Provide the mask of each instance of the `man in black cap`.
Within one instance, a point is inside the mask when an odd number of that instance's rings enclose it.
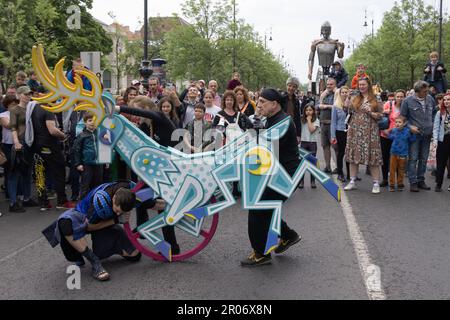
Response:
[[[253,253],[241,262],[242,267],[248,267],[269,264],[271,263],[271,254],[264,255],[267,237],[273,213],[272,209],[268,210],[249,210],[248,231]],[[289,128],[285,135],[279,141],[279,150],[282,150],[277,156],[279,162],[292,177],[297,169],[300,163],[296,129],[293,120],[291,119]],[[267,118],[266,129],[273,127],[278,123],[289,117],[282,109],[281,105],[282,101],[282,96],[278,91],[272,88],[267,88],[261,94],[258,103],[258,107],[261,115]],[[284,252],[291,246],[300,241],[301,237],[293,230],[289,228],[285,221],[281,220],[281,237],[279,245],[275,250],[276,255]],[[268,187],[263,194],[261,200],[280,200],[285,201],[288,199]]]

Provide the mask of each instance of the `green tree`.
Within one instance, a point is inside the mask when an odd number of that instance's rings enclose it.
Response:
[[[233,71],[233,51],[236,50],[236,65],[245,86],[252,90],[269,85],[284,88],[286,79],[289,75],[283,66],[269,51],[265,49],[258,35],[251,26],[241,19],[237,20],[235,25],[231,15],[232,9],[232,2],[227,0],[188,0],[183,8],[183,13],[188,21],[192,21],[191,25],[181,26],[166,34],[165,41],[161,51],[168,62],[167,68],[169,76],[175,79],[214,79],[218,81],[220,88],[224,89]]]
[[[31,66],[31,47],[37,43],[43,44],[46,50],[46,55],[49,65],[54,65],[60,57],[67,57],[67,66],[69,66],[72,59],[79,55],[79,51],[101,51],[106,54],[111,53],[112,42],[98,22],[87,12],[87,8],[92,8],[92,0],[14,0],[0,0],[0,6],[2,10],[0,17],[0,66],[3,71],[0,76],[4,77],[8,83],[13,81],[15,73],[20,70],[28,70]],[[66,11],[70,5],[78,5],[81,10],[81,30],[70,30],[66,23],[69,16]]]
[[[356,64],[361,62],[368,65],[368,72],[375,82],[379,82],[384,89],[395,90],[399,88],[411,88],[414,82],[423,76],[423,67],[431,51],[436,50],[437,42],[437,14],[431,6],[425,6],[423,0],[403,0],[400,2],[396,2],[393,8],[385,14],[382,25],[375,37],[367,36],[346,62],[346,68],[350,73],[356,69]],[[444,40],[444,53],[449,51],[449,43]],[[445,24],[447,30],[449,22],[446,17]]]

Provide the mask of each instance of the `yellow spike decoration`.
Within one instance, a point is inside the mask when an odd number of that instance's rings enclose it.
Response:
[[[44,104],[43,108],[53,113],[59,113],[68,110],[73,107],[75,111],[89,111],[95,114],[95,122],[97,126],[101,123],[105,116],[105,112],[102,100],[102,90],[100,81],[96,75],[88,69],[78,70],[74,78],[75,84],[70,82],[66,77],[63,70],[65,59],[61,59],[55,66],[53,73],[49,70],[45,60],[42,45],[32,47],[32,62],[34,70],[39,80],[49,93],[33,99],[41,104]],[[85,76],[92,85],[92,91],[88,91],[84,89],[82,80],[79,75]]]

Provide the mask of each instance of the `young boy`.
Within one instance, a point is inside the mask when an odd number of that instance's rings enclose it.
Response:
[[[409,152],[409,143],[415,141],[416,137],[410,130],[406,125],[406,118],[402,116],[398,116],[395,121],[395,128],[392,129],[387,137],[393,141],[391,149],[390,166],[389,189],[390,192],[394,192],[396,183],[397,182],[398,191],[404,191],[404,176],[407,163],[407,159]]]
[[[358,89],[358,85],[359,79],[364,78],[369,78],[369,77],[366,72],[366,67],[364,66],[365,65],[361,63],[357,65],[357,71],[355,75],[352,80],[351,88],[354,90],[356,90]]]
[[[348,80],[348,74],[345,69],[343,63],[341,59],[337,59],[332,65],[329,78],[330,77],[336,79],[337,87],[338,89],[345,85],[347,85],[346,84]]]
[[[128,181],[103,184],[91,191],[76,207],[61,214],[55,222],[42,232],[53,247],[59,244],[67,260],[81,266],[85,264],[84,257],[91,263],[93,277],[101,282],[109,279],[109,275],[102,266],[100,259],[105,259],[117,253],[129,261],[139,261],[141,256],[131,243],[123,229],[118,224],[120,215],[125,215],[125,220],[129,220],[129,212],[134,208],[136,200],[136,194],[130,190],[133,184]],[[89,247],[86,238],[87,233],[91,233],[92,241],[92,251]]]
[[[428,82],[432,86],[436,89],[436,94],[443,93],[445,92],[447,84],[445,80],[445,75],[447,71],[443,63],[439,61],[439,56],[438,52],[432,52],[430,55],[430,60],[427,64],[424,70],[424,81]]]
[[[184,141],[192,153],[197,153],[202,152],[206,147],[212,143],[212,140],[207,138],[205,134],[211,127],[211,123],[205,120],[204,119],[206,109],[203,103],[198,103],[194,108],[194,120],[187,124],[185,128],[187,131],[184,137]]]
[[[90,112],[86,112],[83,116],[83,120],[85,124],[85,128],[83,130],[76,138],[74,142],[74,166],[81,174],[80,199],[85,197],[89,191],[98,186],[103,182],[103,165],[96,164],[97,156],[96,136],[97,134],[96,127],[94,119],[95,115]]]
[[[32,92],[39,92],[40,86],[41,86],[39,82],[38,83],[38,79],[37,75],[35,71],[31,71],[29,74],[29,80],[27,84],[30,88]]]

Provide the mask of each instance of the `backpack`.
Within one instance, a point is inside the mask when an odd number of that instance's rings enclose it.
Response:
[[[240,116],[241,112],[238,112],[238,115],[235,123],[230,123],[226,118],[221,115],[217,115],[222,118],[227,125],[225,132],[226,138],[228,142],[230,142],[237,139],[238,137],[242,135],[244,131],[240,128],[239,124]]]

